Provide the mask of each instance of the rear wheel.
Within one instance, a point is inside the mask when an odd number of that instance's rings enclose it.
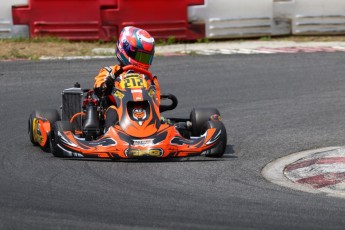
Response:
[[[54,156],[57,157],[65,157],[64,150],[59,147],[58,146],[58,132],[69,131],[70,131],[73,133],[74,128],[73,130],[72,124],[68,121],[57,121],[53,126],[52,131],[50,137],[50,143],[49,141],[51,151]]]
[[[28,132],[29,138],[31,142],[34,146],[37,146],[38,144],[34,139],[34,132],[33,128],[34,129],[33,125],[35,116],[34,113],[31,113],[29,117],[28,124]]]
[[[34,146],[39,145],[38,141],[37,139],[42,136],[41,131],[37,125],[36,120],[38,118],[43,118],[48,120],[50,124],[50,130],[45,130],[48,132],[47,135],[47,139],[44,145],[40,147],[45,151],[48,152],[50,151],[50,146],[49,142],[50,142],[49,138],[51,130],[52,124],[56,123],[55,122],[60,120],[60,116],[57,110],[53,109],[46,109],[44,110],[36,110],[31,113],[29,117],[28,124],[28,133],[30,141]]]

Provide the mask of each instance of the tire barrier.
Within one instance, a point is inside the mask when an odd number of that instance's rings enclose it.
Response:
[[[9,0],[3,2],[0,11],[0,38],[6,38],[20,36],[24,37],[54,36],[72,40],[101,40],[108,41],[113,40],[117,37],[124,26],[131,25],[139,27],[149,31],[151,35],[158,39],[194,40],[206,38],[214,39],[254,37],[284,35],[296,34],[301,35],[345,34],[345,0],[339,0],[255,0],[173,0],[169,1],[149,0],[70,0],[66,1],[56,0],[43,1],[39,0]]]

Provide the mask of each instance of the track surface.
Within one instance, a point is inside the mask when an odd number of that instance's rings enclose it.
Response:
[[[317,194],[310,194],[275,185],[265,180],[261,174],[262,168],[270,161],[294,152],[322,147],[343,145],[345,140],[345,53],[312,53],[304,54],[162,57],[157,57],[152,69],[159,77],[163,91],[177,95],[180,103],[176,110],[165,115],[188,116],[191,108],[212,105],[220,110],[228,132],[228,149],[226,155],[220,160],[197,158],[181,161],[155,162],[119,162],[59,159],[31,145],[27,136],[27,119],[32,109],[45,108],[59,108],[61,101],[61,90],[70,87],[78,80],[84,88],[92,86],[94,76],[102,66],[113,64],[114,60],[21,62],[0,62],[1,127],[0,132],[0,229],[187,229],[344,229],[345,200]]]

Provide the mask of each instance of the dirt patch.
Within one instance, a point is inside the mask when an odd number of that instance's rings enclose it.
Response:
[[[115,43],[98,43],[76,42],[59,41],[53,42],[40,42],[20,41],[4,40],[0,40],[0,59],[6,60],[7,59],[30,59],[34,60],[44,56],[64,57],[65,56],[83,56],[94,55],[91,50],[94,48],[115,48]]]

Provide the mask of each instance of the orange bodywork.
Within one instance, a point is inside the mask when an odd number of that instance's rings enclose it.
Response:
[[[48,134],[50,133],[51,129],[51,125],[49,121],[41,117],[38,117],[33,120],[33,131],[32,129],[33,136],[33,140],[37,143],[42,147],[45,146],[48,140]]]
[[[58,142],[57,146],[63,151],[65,156],[76,157],[85,157],[108,158],[118,159],[125,158],[142,158],[151,157],[158,158],[195,156],[205,153],[217,145],[222,132],[222,128],[209,128],[200,136],[189,139],[183,137],[173,124],[165,123],[161,121],[160,110],[160,91],[157,79],[150,73],[130,66],[122,68],[126,71],[133,68],[136,72],[133,71],[125,73],[116,79],[114,89],[110,95],[115,103],[111,107],[117,111],[118,119],[118,123],[114,126],[110,127],[103,135],[94,140],[87,140],[77,133],[65,130],[59,130],[56,137]],[[96,79],[95,87],[99,87],[104,82],[105,74],[109,74],[109,70],[102,70],[100,74]],[[84,115],[83,113],[78,113],[73,117]],[[112,69],[116,71],[120,67],[116,66]]]
[[[160,128],[156,134],[148,138],[134,138],[123,132],[119,126],[111,127],[107,133],[98,140],[88,142],[77,138],[72,132],[68,131],[60,133],[60,146],[70,152],[79,153],[79,155],[75,154],[77,156],[103,158],[129,158],[152,157],[162,158],[173,157],[184,157],[200,155],[205,151],[211,148],[216,144],[221,131],[214,128],[210,129],[202,136],[191,140],[183,138],[174,127],[164,124]]]

